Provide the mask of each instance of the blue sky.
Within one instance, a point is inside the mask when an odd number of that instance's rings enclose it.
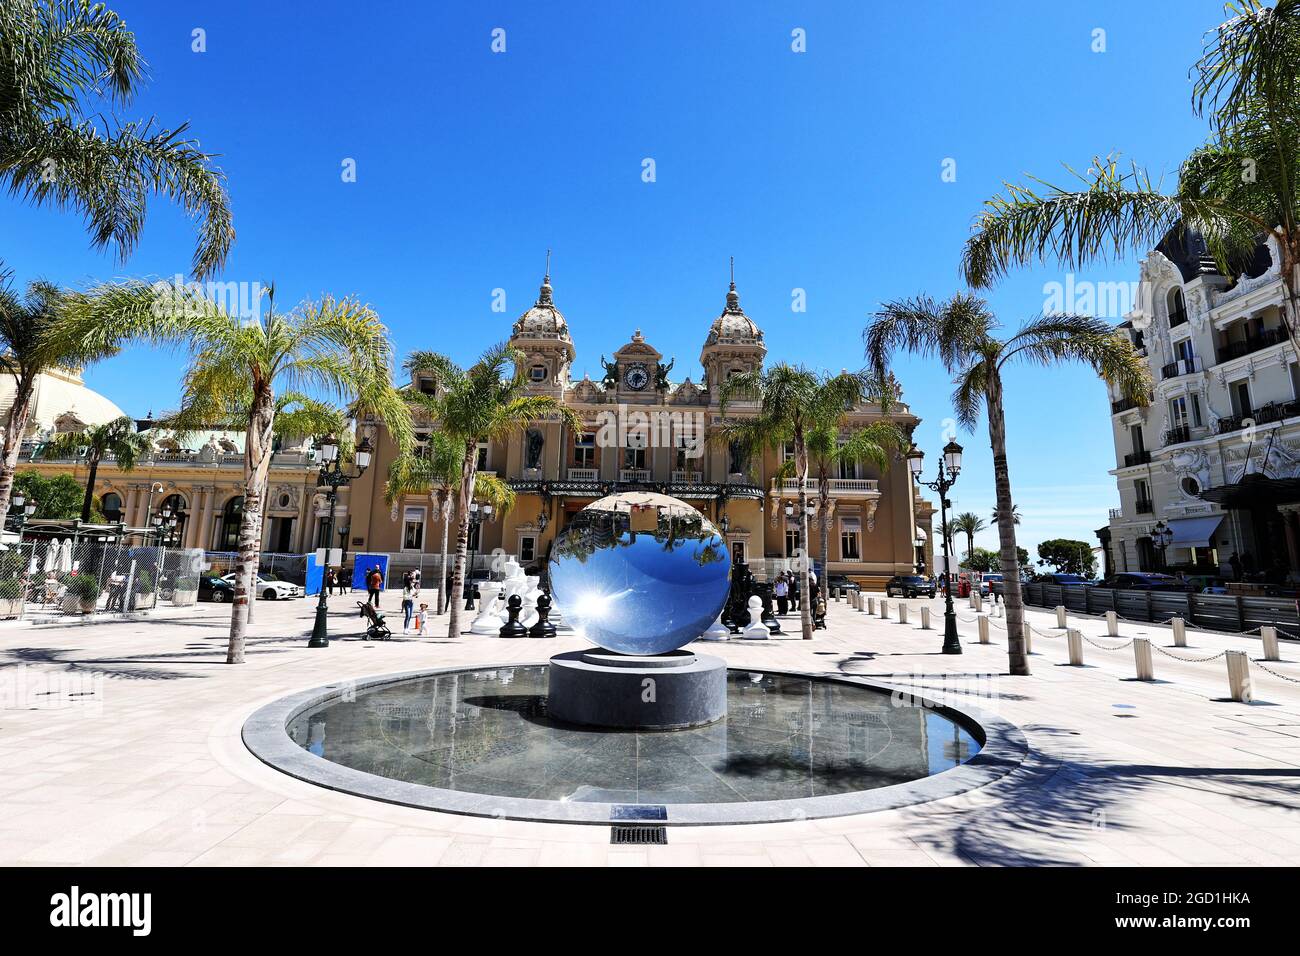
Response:
[[[378,308],[402,351],[432,347],[469,362],[535,298],[549,246],[556,300],[572,325],[579,377],[641,329],[658,350],[677,359],[674,376],[699,378],[698,351],[726,292],[728,256],[734,256],[742,305],[765,330],[770,357],[834,370],[861,365],[861,329],[879,302],[924,292],[943,297],[959,289],[958,254],[982,201],[1027,172],[1061,181],[1064,161],[1084,169],[1094,155],[1118,151],[1173,179],[1179,161],[1205,134],[1189,106],[1189,75],[1204,32],[1222,20],[1219,0],[1155,2],[735,3],[268,3],[114,0],[152,66],[152,83],[125,113],[191,126],[228,175],[238,239],[222,280],[277,283],[280,304],[324,293],[355,294]],[[1105,389],[1085,368],[1014,369],[1007,383],[1011,473],[1026,547],[1055,535],[1090,539],[1114,504],[1113,450]],[[194,236],[182,213],[155,202],[142,243],[126,264],[90,249],[78,216],[25,207],[0,195],[0,256],[21,282],[38,276],[73,285],[120,276],[170,276],[188,267]],[[133,414],[174,405],[178,371],[167,357],[136,349],[88,371],[87,380]],[[917,438],[933,463],[950,410],[948,377],[935,364],[904,358],[897,367],[907,400],[924,419]],[[994,500],[987,431],[961,435],[969,463],[953,495],[956,508],[987,516]],[[1010,327],[1043,309],[1045,283],[1064,279],[1058,268],[1013,273],[989,298]],[[1134,281],[1135,259],[1088,268],[1075,281]],[[791,311],[794,289],[805,289],[807,312]],[[506,290],[506,314],[491,310],[496,288]],[[806,53],[791,50],[794,29],[806,31]],[[192,52],[194,29],[206,31],[206,52]],[[505,30],[505,53],[490,50],[496,28]],[[641,179],[645,158],[654,159],[656,182]],[[356,182],[341,177],[347,159],[356,160]],[[1097,29],[1105,30],[1105,52],[1092,52]],[[948,159],[955,160],[955,182],[940,176]]]

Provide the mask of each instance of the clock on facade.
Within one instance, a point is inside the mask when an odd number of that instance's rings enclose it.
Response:
[[[624,384],[630,389],[639,391],[645,388],[649,381],[649,374],[645,364],[634,364],[629,366],[624,375]]]

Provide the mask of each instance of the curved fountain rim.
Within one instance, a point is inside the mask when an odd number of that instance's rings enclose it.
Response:
[[[600,825],[641,822],[675,826],[770,823],[865,814],[940,800],[987,786],[1023,765],[1030,752],[1023,732],[1007,719],[971,706],[956,709],[906,687],[859,677],[756,667],[728,667],[728,671],[769,674],[852,685],[891,695],[899,694],[952,720],[978,740],[982,748],[973,758],[951,769],[912,781],[868,790],[784,800],[723,803],[627,804],[507,797],[452,790],[395,780],[338,764],[307,751],[289,738],[288,725],[306,710],[353,692],[408,680],[517,667],[547,666],[548,661],[475,665],[405,671],[318,686],[277,699],[250,714],[240,730],[245,747],[263,763],[294,778],[330,790],[390,804],[454,814],[533,822]],[[664,806],[667,819],[650,819],[627,814],[628,807]]]

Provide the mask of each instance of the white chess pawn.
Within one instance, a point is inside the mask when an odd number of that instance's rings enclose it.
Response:
[[[742,631],[742,638],[753,640],[767,640],[770,636],[770,631],[767,625],[761,621],[762,609],[762,599],[756,595],[752,595],[747,602],[751,621]]]
[[[730,636],[730,631],[721,621],[721,612],[713,624],[700,635],[699,640],[708,641],[728,641]]]
[[[502,586],[499,582],[483,582],[480,586],[481,602],[479,606],[478,613],[470,627],[471,633],[496,636],[501,626],[500,611],[500,598]]]

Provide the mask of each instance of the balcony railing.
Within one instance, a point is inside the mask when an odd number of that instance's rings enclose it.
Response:
[[[1170,429],[1165,432],[1163,438],[1163,443],[1165,446],[1191,441],[1191,431],[1190,426],[1182,425]]]
[[[1162,379],[1168,379],[1200,371],[1197,359],[1194,355],[1190,358],[1181,358],[1162,366],[1161,373]]]
[[[1129,398],[1122,398],[1111,402],[1112,414],[1117,414],[1134,408],[1141,407],[1141,403]],[[1147,397],[1147,402],[1150,403],[1154,398],[1153,393],[1149,393]]]
[[[879,494],[879,481],[875,479],[865,479],[831,478],[829,482],[829,491],[832,496],[842,496]],[[780,484],[780,492],[784,494],[797,494],[799,490],[799,479],[784,479]],[[819,494],[819,482],[814,478],[809,478],[806,485],[807,494],[815,495]]]
[[[648,483],[651,479],[651,471],[648,469],[621,469],[619,472],[619,481],[623,482],[640,483]]]
[[[1171,329],[1177,327],[1186,323],[1188,319],[1185,307],[1179,306],[1171,311],[1169,319],[1169,324]]]
[[[671,474],[671,481],[675,484],[697,484],[702,482],[704,474],[700,471],[688,470],[674,470]]]
[[[1220,419],[1218,427],[1220,434],[1236,431],[1246,427],[1248,422],[1256,425],[1277,422],[1300,415],[1300,401],[1276,402],[1266,404],[1246,415],[1233,416]]]
[[[1136,465],[1147,464],[1151,463],[1151,452],[1144,450],[1135,452],[1125,455],[1124,462],[1124,467],[1132,467]]]
[[[1217,350],[1218,363],[1224,362],[1250,354],[1286,341],[1287,336],[1284,330],[1279,328],[1266,329],[1254,336],[1248,337],[1243,341],[1231,342],[1224,345]]]
[[[1154,512],[1154,506],[1153,501],[1140,499],[1135,502],[1135,511],[1139,514],[1149,514]]]
[[[598,480],[599,471],[595,468],[568,468],[567,475],[569,481],[593,482]]]

